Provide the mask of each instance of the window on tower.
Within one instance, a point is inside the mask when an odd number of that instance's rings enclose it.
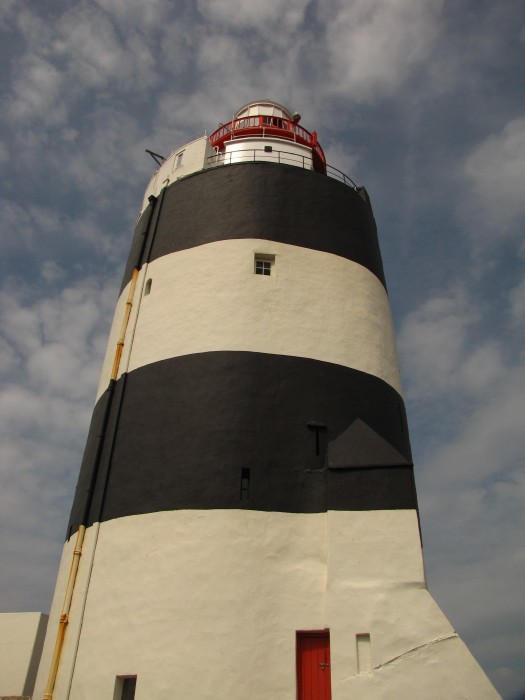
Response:
[[[269,276],[271,273],[271,262],[264,260],[256,260],[255,265],[255,270],[256,274],[265,275]]]
[[[137,680],[137,676],[117,676],[114,697],[115,700],[134,700]]]
[[[275,261],[275,255],[255,254],[254,263],[254,270],[255,274],[261,275],[268,276],[272,275],[273,268]]]
[[[177,154],[175,161],[175,168],[178,168],[182,166],[184,152],[180,152],[182,153]]]

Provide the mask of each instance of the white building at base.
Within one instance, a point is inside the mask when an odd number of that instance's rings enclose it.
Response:
[[[42,613],[26,612],[22,613],[0,613],[0,698],[27,698],[32,696],[46,632],[48,616]]]

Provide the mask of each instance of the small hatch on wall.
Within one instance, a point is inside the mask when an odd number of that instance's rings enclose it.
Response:
[[[263,254],[256,253],[254,257],[254,273],[259,275],[270,276],[273,274],[275,262],[275,255]]]
[[[150,294],[152,285],[152,280],[153,279],[149,278],[146,283],[144,293],[145,296]]]
[[[178,168],[182,166],[183,160],[184,151],[176,155],[175,162],[175,168]]]
[[[368,674],[372,672],[371,647],[370,633],[362,633],[356,635],[357,670],[358,674]]]

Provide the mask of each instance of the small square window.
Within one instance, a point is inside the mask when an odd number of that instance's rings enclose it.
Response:
[[[275,255],[268,255],[256,254],[254,261],[254,270],[255,274],[261,275],[268,276],[272,275],[272,272],[275,261]]]
[[[265,275],[269,276],[271,273],[271,261],[261,260],[256,260],[255,265],[255,270],[256,274]]]

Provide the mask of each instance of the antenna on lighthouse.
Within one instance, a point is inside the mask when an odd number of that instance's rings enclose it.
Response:
[[[155,161],[158,165],[162,165],[166,160],[166,157],[163,156],[152,151],[148,149],[145,149],[145,152],[149,154]]]

